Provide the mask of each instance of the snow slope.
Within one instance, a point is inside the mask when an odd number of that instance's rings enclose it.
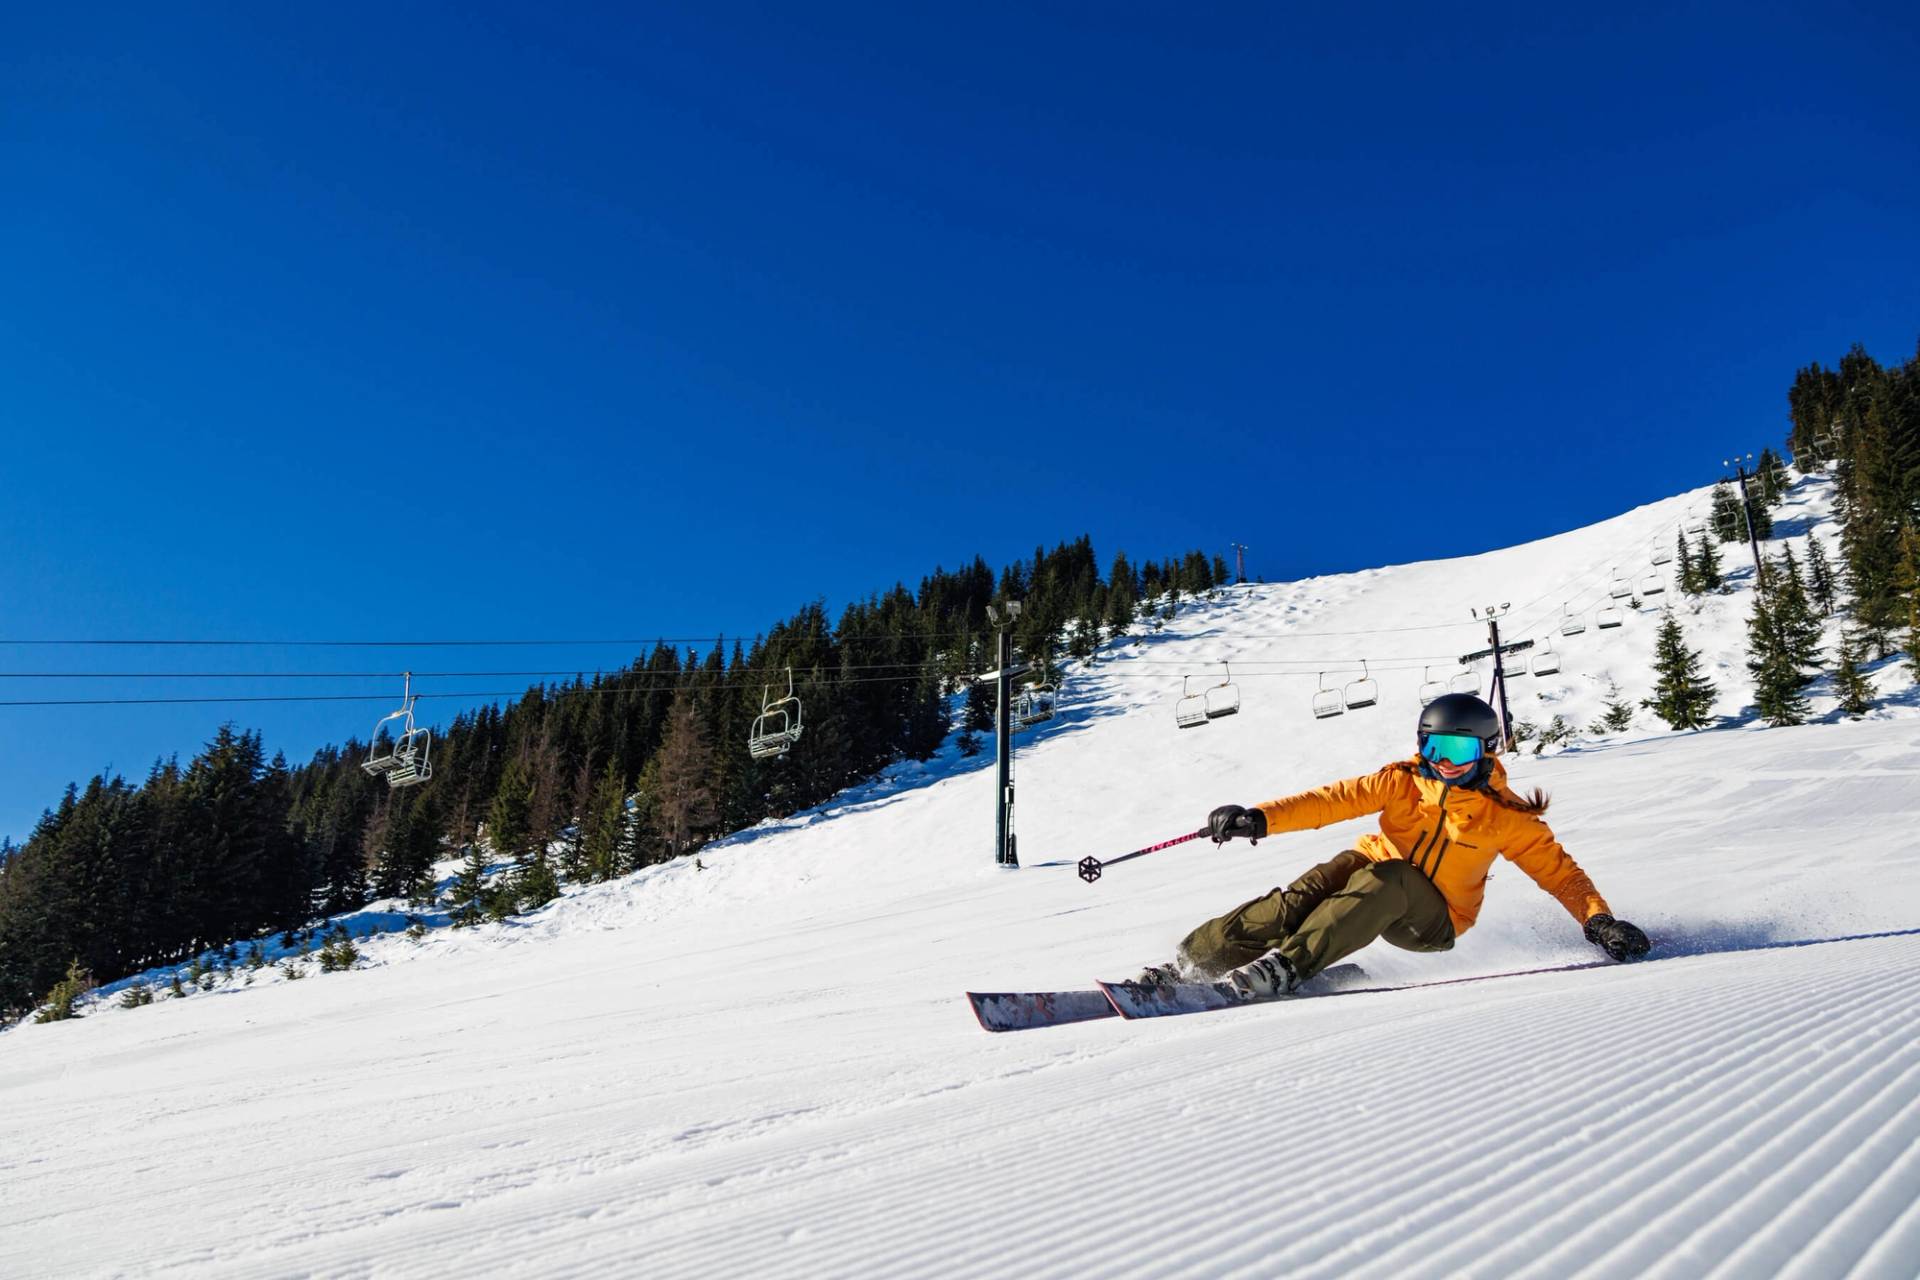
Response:
[[[1018,767],[1022,871],[993,868],[990,759],[905,765],[826,806],[611,885],[576,891],[529,919],[465,932],[369,940],[366,968],[290,984],[264,969],[257,983],[0,1035],[0,1274],[222,1276],[648,1275],[1235,1276],[1914,1275],[1920,1263],[1920,718],[1897,668],[1877,673],[1890,705],[1867,721],[1670,735],[1651,723],[1514,763],[1518,781],[1554,792],[1553,824],[1620,913],[1692,954],[1646,963],[1131,1023],[1114,1020],[992,1037],[976,1027],[963,990],[1082,985],[1165,957],[1183,931],[1343,847],[1363,823],[1216,850],[1199,842],[1123,865],[1089,887],[1071,869],[1195,827],[1214,803],[1267,799],[1406,753],[1424,667],[1485,643],[1465,606],[1511,600],[1510,637],[1562,639],[1563,672],[1515,684],[1517,715],[1587,724],[1613,678],[1630,698],[1645,694],[1655,614],[1629,611],[1621,628],[1561,638],[1550,625],[1567,601],[1593,608],[1618,563],[1638,571],[1700,492],[1564,536],[1475,558],[1225,592],[1070,680],[1060,717],[1023,742]],[[1477,928],[1439,957],[1372,948],[1360,957],[1379,983],[1415,982],[1594,958],[1560,906],[1501,863]],[[1744,590],[1683,610],[1690,639],[1719,663],[1723,713],[1742,712]],[[1245,709],[1196,731],[1172,727],[1180,675],[1231,659]],[[1364,657],[1379,678],[1380,705],[1323,721],[1307,713],[1320,671]],[[1806,482],[1781,517],[1783,532],[1831,538],[1825,484]]]

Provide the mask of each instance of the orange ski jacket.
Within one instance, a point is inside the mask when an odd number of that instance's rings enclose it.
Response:
[[[1473,926],[1479,912],[1490,868],[1496,856],[1504,856],[1560,902],[1579,923],[1610,910],[1587,875],[1563,849],[1541,816],[1545,804],[1533,804],[1509,790],[1503,765],[1495,759],[1488,782],[1473,790],[1422,775],[1418,759],[1392,762],[1375,773],[1261,804],[1269,834],[1317,828],[1378,812],[1380,833],[1363,836],[1354,848],[1371,861],[1407,860],[1423,871],[1445,898],[1456,936]]]

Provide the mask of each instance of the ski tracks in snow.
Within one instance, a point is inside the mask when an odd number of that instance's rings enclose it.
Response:
[[[450,1200],[239,1256],[182,1259],[153,1273],[233,1276],[490,1273],[547,1276],[624,1272],[661,1280],[735,1272],[788,1276],[1609,1276],[1911,1276],[1920,1230],[1920,938],[1893,937],[1558,974],[1345,1001],[1264,1006],[1159,1024],[1101,1022],[1007,1040],[983,1038],[951,1004],[902,1012],[902,1036],[954,1045],[954,1056],[878,1080],[864,1044],[848,1045],[843,1074],[879,1087],[834,1091],[832,1054],[806,1066],[806,1079],[768,1083],[769,1101],[834,1094],[831,1106],[766,1108],[744,1122],[620,1133],[618,1123],[593,1150],[559,1162],[527,1150],[515,1184],[480,1187],[464,1207]]]

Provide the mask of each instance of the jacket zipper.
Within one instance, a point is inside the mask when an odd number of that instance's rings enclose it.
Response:
[[[1437,850],[1440,856],[1444,857],[1444,850],[1439,843],[1445,820],[1445,805],[1452,783],[1443,780],[1443,788],[1439,803],[1439,816],[1432,832],[1422,839],[1419,845],[1428,845],[1430,851]],[[1439,858],[1435,858],[1433,871],[1428,871],[1416,858],[1415,865],[1432,879],[1438,870]],[[1435,842],[1429,846],[1429,841]],[[1421,846],[1417,845],[1416,850]]]

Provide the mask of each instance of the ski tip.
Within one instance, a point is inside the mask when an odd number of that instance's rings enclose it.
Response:
[[[1063,1025],[1115,1016],[1115,1010],[1105,995],[1098,990],[1072,991],[965,993],[981,1027],[991,1033]]]

